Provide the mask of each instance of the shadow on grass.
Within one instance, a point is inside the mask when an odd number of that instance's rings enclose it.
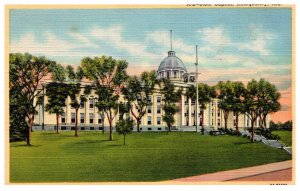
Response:
[[[116,144],[116,145],[106,145],[111,147],[124,146],[123,144]],[[126,146],[126,145],[125,145]]]
[[[232,144],[236,145],[249,144],[253,144],[258,142],[251,143],[253,142],[248,141],[250,142],[235,142]]]
[[[39,147],[42,145],[33,145],[29,146],[25,144],[21,144],[23,145],[13,145],[10,147],[29,147],[27,148],[35,147]]]
[[[82,141],[74,143],[75,144],[90,144],[99,143],[102,141],[98,140],[86,140]]]

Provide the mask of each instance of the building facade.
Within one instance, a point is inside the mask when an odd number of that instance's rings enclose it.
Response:
[[[166,78],[171,80],[179,90],[181,87],[183,90],[180,101],[176,104],[179,106],[179,111],[175,115],[175,122],[171,130],[188,131],[196,131],[196,120],[198,124],[198,131],[200,131],[202,125],[202,121],[199,107],[196,113],[195,101],[193,101],[185,95],[185,93],[188,87],[195,84],[195,73],[188,73],[188,72],[183,62],[177,57],[175,52],[171,50],[168,55],[160,64],[157,71],[157,78],[159,79]],[[78,121],[78,130],[101,130],[108,131],[109,125],[107,118],[103,118],[95,105],[95,102],[97,97],[93,89],[87,101],[85,103],[81,102],[77,117]],[[153,105],[147,107],[147,110],[140,123],[140,131],[165,131],[167,130],[165,122],[162,121],[164,113],[162,106],[163,95],[160,92],[158,85],[153,93],[149,98]],[[225,127],[224,116],[222,110],[218,108],[219,100],[213,98],[204,111],[204,117],[203,121],[205,129],[216,129]],[[56,127],[56,116],[45,111],[44,106],[48,103],[48,98],[44,97],[43,104],[38,106],[38,113],[34,121],[33,130],[54,130]],[[75,127],[75,109],[70,106],[71,99],[67,97],[66,104],[63,115],[59,118],[59,130],[73,130]],[[240,114],[238,121],[240,129],[251,126],[251,122],[245,114]],[[235,128],[236,118],[233,112],[230,112],[228,119],[228,128]],[[113,121],[113,126],[120,119],[118,114]],[[254,125],[255,127],[259,127],[260,121],[258,118]],[[119,100],[124,102],[122,95],[121,95]],[[269,116],[267,119],[267,127],[269,123]],[[128,116],[132,118],[132,114],[128,113]],[[82,83],[83,86],[88,84]],[[136,111],[136,108],[132,108]],[[134,130],[137,130],[135,126]]]

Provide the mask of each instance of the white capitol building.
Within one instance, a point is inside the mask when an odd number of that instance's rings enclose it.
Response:
[[[195,72],[189,74],[182,60],[176,56],[176,52],[172,50],[168,52],[168,56],[161,61],[157,71],[157,78],[159,79],[166,78],[171,80],[177,88],[182,88],[183,90],[180,101],[177,103],[179,107],[179,111],[174,115],[175,121],[171,130],[188,131],[196,131],[196,120],[198,124],[198,131],[200,131],[202,124],[199,106],[197,113],[195,110],[195,101],[193,101],[185,95],[185,93],[188,87],[195,84]],[[109,124],[106,118],[102,120],[101,115],[95,105],[95,96],[93,89],[87,102],[82,103],[77,115],[78,123],[78,130],[102,130],[104,124],[105,131],[109,131]],[[152,105],[148,106],[147,110],[140,123],[140,131],[165,131],[167,130],[165,122],[162,120],[164,112],[162,108],[162,95],[158,86],[150,97]],[[204,128],[209,129],[213,129],[224,128],[225,124],[222,110],[218,109],[218,99],[214,99],[209,103],[208,103],[204,112]],[[56,118],[55,114],[49,114],[44,108],[48,100],[45,96],[43,104],[38,106],[38,115],[35,117],[33,129],[36,130],[54,130],[56,125]],[[67,98],[66,103],[66,107],[64,107],[64,114],[60,117],[59,124],[59,130],[73,130],[75,127],[75,109],[70,106],[71,98]],[[249,127],[251,126],[251,122],[246,115],[241,114],[239,117],[238,123],[239,128]],[[232,112],[229,113],[227,128],[235,128],[236,118]],[[113,121],[113,127],[119,118],[118,114]],[[258,118],[253,126],[258,127],[260,122]],[[124,101],[121,94],[120,101]],[[83,87],[86,84],[82,82]],[[266,120],[269,121],[269,115]],[[269,123],[267,121],[267,128]],[[134,130],[136,132],[136,126]]]

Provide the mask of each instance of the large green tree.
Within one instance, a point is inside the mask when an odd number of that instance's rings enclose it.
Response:
[[[204,110],[206,109],[206,105],[211,102],[212,99],[216,97],[216,93],[215,88],[203,83],[199,83],[198,86],[198,96],[199,108],[200,106],[202,121],[201,119],[202,128],[201,130],[203,134],[204,132]]]
[[[104,112],[106,115],[107,120],[108,118],[110,132],[109,136],[109,140],[112,141],[113,139],[113,134],[112,136],[113,128],[112,124],[118,112],[118,108],[119,104],[118,102],[119,98],[119,95],[114,93],[114,89],[111,88],[107,86],[98,85],[97,87],[96,85],[95,93],[97,94],[98,98],[97,102],[96,103],[96,108],[97,106],[98,110]]]
[[[257,81],[253,79],[254,80],[248,81],[245,97],[244,105],[245,109],[245,113],[249,118],[251,122],[251,133],[252,135],[251,142],[254,142],[254,128],[255,122],[259,117],[263,116],[263,120],[266,120],[266,117],[269,113],[278,111],[280,108],[279,99],[281,94],[277,91],[276,87],[269,82],[264,79],[259,79],[261,80]],[[265,124],[266,126],[266,122],[262,122]]]
[[[163,100],[162,98],[163,104],[162,109],[164,110],[163,121],[166,122],[166,123],[168,127],[168,132],[172,131],[171,130],[171,127],[174,123],[175,121],[174,116],[178,111],[179,109],[177,105],[176,104],[180,99],[182,93],[182,89],[180,89],[176,90],[176,88],[174,84],[169,80],[167,79],[163,79],[162,81],[161,88],[161,92],[163,96]]]
[[[151,106],[153,104],[152,103],[149,99],[150,95],[154,92],[155,86],[157,83],[156,77],[156,73],[153,69],[153,71],[147,72],[143,72],[139,78],[135,76],[128,78],[126,85],[122,88],[122,94],[123,92],[125,98],[130,104],[130,108],[131,113],[136,120],[137,125],[137,129],[138,133],[140,131],[139,127],[141,119],[145,115],[147,107]]]
[[[25,114],[27,120],[25,121],[28,123],[27,130],[27,145],[31,145],[31,133],[35,114],[37,113],[36,108],[38,104],[37,99],[41,94],[44,88],[41,88],[41,84],[44,77],[48,75],[51,71],[51,69],[56,63],[44,57],[37,57],[27,53],[23,54],[19,53],[11,53],[9,57],[9,86],[10,90],[15,89],[23,95],[21,95],[22,101],[18,103],[20,103],[20,107],[19,111]]]
[[[75,110],[75,135],[77,138],[78,134],[78,112],[80,107],[80,103],[82,102],[86,102],[87,100],[87,96],[91,93],[92,87],[88,85],[82,86],[80,82],[82,80],[83,76],[83,72],[80,66],[78,66],[76,72],[72,66],[68,65],[66,69],[68,78],[69,79],[67,91],[68,91],[68,94],[71,100],[70,104]],[[83,93],[82,95],[82,91],[83,89]]]
[[[16,87],[11,87],[9,90],[9,111],[10,117],[9,115],[10,125],[9,129],[10,135],[10,140],[11,142],[15,141],[19,141],[26,140],[28,132],[28,128],[29,128],[28,124],[25,119],[26,119],[26,108],[30,108],[30,105],[27,106],[26,104],[31,104],[29,103],[23,102],[27,100],[27,95],[22,92],[22,88],[15,86]]]
[[[255,122],[259,116],[260,115],[259,96],[259,86],[257,81],[253,79],[254,80],[249,81],[247,85],[247,89],[246,89],[244,105],[245,109],[245,115],[247,115],[251,122],[251,141],[253,144],[254,140],[254,126]]]
[[[51,77],[53,82],[46,84],[46,95],[48,99],[48,102],[45,107],[46,111],[50,113],[56,114],[56,132],[58,133],[59,122],[59,118],[63,113],[64,112],[63,107],[67,106],[66,105],[65,102],[68,96],[68,92],[66,90],[68,86],[65,84],[66,76],[66,71],[65,69],[62,65],[59,64],[55,65],[51,68],[52,72],[52,73]],[[42,99],[44,99],[43,96]]]
[[[281,106],[279,100],[281,96],[277,89],[275,85],[272,84],[264,79],[260,79],[258,83],[259,93],[258,97],[259,101],[260,109],[260,116],[259,116],[262,123],[261,122],[262,127],[266,128],[267,125],[266,120],[268,114],[276,112],[280,110]]]
[[[227,130],[228,123],[228,119],[230,111],[232,111],[234,99],[234,90],[233,83],[230,81],[225,81],[227,82],[220,81],[217,85],[216,87],[218,91],[219,104],[219,108],[223,111],[224,120],[225,124],[225,130]]]
[[[236,119],[235,120],[236,131],[239,131],[239,118],[240,114],[244,113],[244,106],[245,92],[246,90],[244,84],[241,82],[232,82],[233,89],[233,93],[231,109],[235,115]]]
[[[63,114],[66,101],[66,100],[68,96],[68,91],[66,91],[68,88],[68,84],[60,82],[52,82],[46,85],[46,95],[48,99],[48,102],[45,107],[46,111],[47,111],[52,114],[55,114],[56,116],[56,131],[58,134],[59,124],[59,117]]]
[[[98,102],[96,104],[100,112],[105,112],[110,125],[110,133],[109,140],[113,140],[112,133],[112,122],[116,115],[118,111],[118,107],[119,95],[121,92],[121,88],[124,83],[128,77],[126,70],[129,64],[124,60],[116,60],[111,57],[103,56],[101,57],[96,57],[92,58],[88,57],[82,59],[81,62],[82,72],[85,76],[91,80],[93,80],[96,87],[96,93],[98,97]]]

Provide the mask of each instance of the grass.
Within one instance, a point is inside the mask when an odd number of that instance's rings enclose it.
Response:
[[[98,132],[79,132],[79,137],[74,137],[74,132],[62,132],[58,135],[53,132],[33,132],[32,141],[33,146],[29,147],[25,146],[25,142],[15,142],[10,144],[10,182],[91,182],[124,181],[155,181],[168,180],[183,177],[251,166],[287,160],[291,160],[291,155],[282,150],[269,147],[261,143],[249,143],[249,139],[240,137],[228,136],[205,136],[194,133],[172,132],[167,135],[166,133],[134,133],[127,136],[126,141],[127,146],[123,146],[123,141],[122,137],[114,133],[114,142],[107,141],[109,135]]]
[[[278,130],[276,131],[272,131],[272,134],[279,135],[280,137],[282,142],[288,146],[292,146],[292,131],[282,130]]]

